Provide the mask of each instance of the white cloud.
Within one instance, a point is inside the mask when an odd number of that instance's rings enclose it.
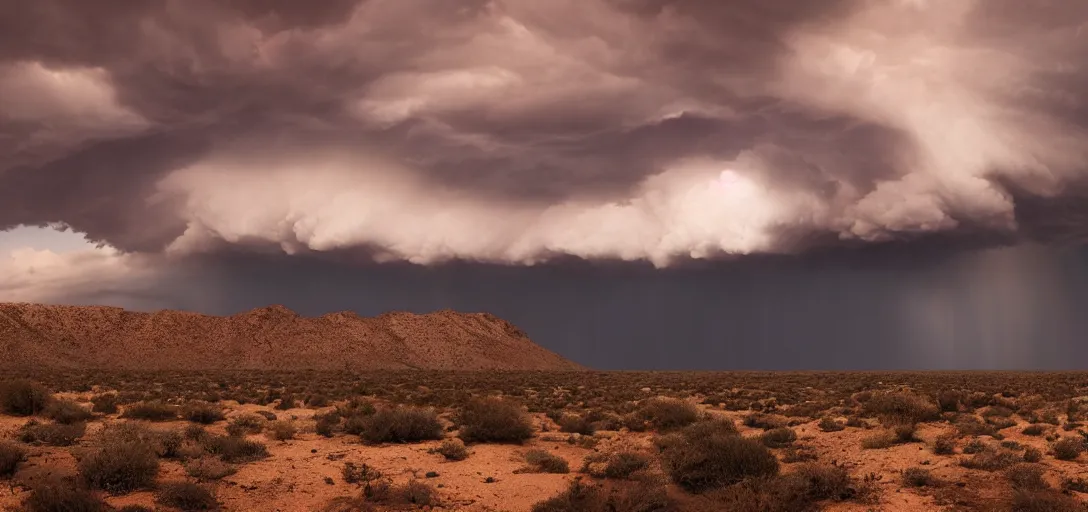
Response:
[[[0,302],[37,302],[82,291],[117,287],[129,280],[147,275],[150,269],[139,256],[124,254],[111,247],[98,247],[86,241],[81,235],[68,232],[62,234],[52,228],[21,228],[16,233],[0,231]],[[46,241],[45,247],[19,244],[17,238],[30,243]],[[81,244],[71,243],[83,239]]]

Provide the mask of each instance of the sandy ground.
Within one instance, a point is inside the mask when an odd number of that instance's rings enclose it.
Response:
[[[398,483],[417,478],[437,487],[442,504],[434,510],[527,512],[533,504],[561,492],[578,475],[584,458],[594,451],[565,442],[566,434],[543,432],[526,445],[470,445],[470,456],[464,461],[448,462],[440,455],[427,452],[440,443],[362,445],[355,436],[339,435],[329,439],[313,433],[312,410],[272,411],[281,418],[295,418],[301,429],[294,440],[276,441],[261,434],[248,437],[267,443],[271,457],[239,466],[238,472],[212,485],[224,511],[318,511],[332,498],[359,494],[358,486],[343,482],[341,471],[346,462],[367,463]],[[921,424],[917,434],[923,442],[870,450],[861,449],[861,439],[874,431],[852,427],[838,432],[821,432],[814,421],[792,427],[798,435],[797,445],[809,447],[818,454],[818,461],[846,466],[855,477],[876,474],[881,492],[881,504],[830,503],[826,510],[863,512],[871,510],[892,511],[953,510],[937,503],[934,489],[905,488],[901,483],[903,469],[924,466],[940,479],[981,500],[995,500],[1008,489],[1001,474],[962,468],[958,463],[963,455],[941,456],[933,454],[928,443],[951,428],[948,424]],[[75,462],[68,448],[32,447],[29,459],[13,481],[31,481],[51,475],[75,474]],[[540,474],[516,472],[525,465],[520,454],[531,448],[545,449],[569,461],[571,474]],[[1077,461],[1058,461],[1048,454],[1042,458],[1047,480],[1057,487],[1063,478],[1079,477],[1088,479],[1088,465],[1083,454]],[[597,432],[600,441],[595,450],[607,452],[619,448],[650,449],[652,434],[623,432]],[[1001,430],[1007,439],[1048,452],[1047,440],[1020,434],[1023,424]],[[0,508],[16,510],[26,491],[15,484],[0,486]],[[154,505],[153,493],[144,491],[106,499],[113,506],[132,504]],[[179,462],[163,461],[159,481],[182,481],[188,478]],[[0,437],[10,437],[27,419],[0,416]],[[230,416],[271,408],[227,402]],[[740,426],[744,414],[716,410],[712,412],[735,419],[743,435],[756,435],[761,431]],[[186,422],[151,423],[154,428],[181,428]],[[105,423],[116,419],[91,422],[86,439]],[[209,431],[222,433],[226,421],[208,427]],[[533,417],[538,426],[551,422],[540,415]],[[783,464],[783,471],[788,471],[792,464]],[[439,475],[426,478],[428,472]],[[670,494],[682,492],[671,488]]]

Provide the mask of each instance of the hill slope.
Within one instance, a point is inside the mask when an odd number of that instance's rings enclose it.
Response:
[[[490,314],[443,311],[420,315],[396,311],[368,319],[347,311],[314,318],[303,317],[280,305],[222,317],[170,310],[148,313],[127,311],[120,308],[96,306],[62,306],[0,302],[0,368],[24,366],[146,370],[171,369],[200,370],[223,369],[337,369],[370,370],[378,369],[497,370],[573,370],[581,367],[533,343],[515,326]]]

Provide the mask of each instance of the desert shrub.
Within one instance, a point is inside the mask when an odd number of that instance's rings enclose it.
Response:
[[[863,449],[883,449],[888,448],[896,444],[898,439],[894,432],[887,430],[881,430],[862,438],[861,445]]]
[[[936,481],[929,470],[923,468],[913,467],[905,470],[902,478],[904,485],[911,487],[930,487],[935,485]]]
[[[1063,479],[1061,486],[1062,490],[1083,493],[1088,493],[1088,481],[1080,477],[1075,478],[1069,478]]]
[[[818,460],[819,456],[817,452],[812,447],[806,446],[790,445],[783,450],[782,455],[782,461],[786,463],[790,463],[809,462]]]
[[[577,433],[583,435],[592,435],[595,431],[593,424],[585,418],[579,415],[562,415],[557,422],[561,432],[570,433]]]
[[[710,420],[697,423],[684,428],[678,433],[659,439],[657,444],[661,451],[662,466],[674,483],[691,492],[699,492],[732,484],[747,478],[776,475],[780,467],[774,455],[757,440],[739,437],[730,421],[725,428],[726,422]]]
[[[116,414],[119,409],[119,398],[117,393],[106,393],[93,396],[91,399],[92,407],[92,412],[106,414]]]
[[[365,497],[361,496],[355,496],[353,497],[340,497],[334,498],[328,502],[321,508],[321,512],[377,512],[377,506],[367,501]]]
[[[942,434],[935,439],[932,449],[933,453],[939,455],[950,455],[955,453],[956,439],[954,435],[946,434]]]
[[[336,407],[337,413],[346,418],[354,416],[368,416],[375,413],[376,409],[372,402],[368,399],[360,397],[354,397],[347,402]]]
[[[293,409],[296,405],[296,400],[294,396],[290,394],[283,394],[280,400],[274,407],[275,410],[279,410],[283,411]]]
[[[527,451],[523,456],[528,466],[523,472],[540,473],[557,473],[562,474],[569,473],[569,466],[567,461],[561,457],[552,454],[545,450],[537,449]]]
[[[639,409],[637,415],[655,429],[661,431],[671,431],[692,424],[700,419],[700,413],[696,405],[689,401],[680,399],[660,397],[644,400]]]
[[[841,431],[847,428],[845,424],[834,419],[830,417],[823,417],[819,422],[817,426],[821,431],[826,432],[832,432]]]
[[[1038,462],[1042,460],[1042,452],[1038,449],[1033,447],[1029,447],[1024,450],[1023,458],[1025,462],[1034,463]]]
[[[641,471],[649,467],[651,461],[649,456],[640,453],[630,452],[618,452],[609,457],[604,472],[606,478],[621,479],[629,478],[636,472]]]
[[[991,424],[995,430],[1000,430],[1016,426],[1017,423],[1016,420],[1010,417],[992,416],[985,419],[986,423]]]
[[[962,452],[965,454],[973,454],[981,452],[989,448],[988,444],[978,439],[972,439],[963,447]]]
[[[177,419],[178,415],[177,407],[165,403],[160,401],[144,401],[125,406],[121,417],[127,419],[135,419],[151,421],[169,421]]]
[[[162,505],[188,511],[211,510],[219,507],[215,497],[209,489],[199,484],[188,482],[170,482],[161,485],[156,493],[156,501]]]
[[[762,413],[751,413],[743,418],[743,424],[748,427],[769,430],[786,427],[786,423],[785,419],[779,416]]]
[[[221,407],[215,404],[203,401],[192,401],[184,405],[181,410],[181,417],[188,421],[201,424],[211,424],[225,419],[225,415]]]
[[[324,437],[332,437],[339,426],[341,421],[341,416],[335,410],[326,414],[318,414],[314,416],[315,420],[315,432]]]
[[[879,418],[882,422],[894,424],[906,423],[911,424],[936,419],[940,412],[937,406],[920,396],[905,392],[876,393],[862,405],[862,412],[867,415]]]
[[[93,418],[93,413],[72,400],[53,400],[46,407],[43,412],[44,416],[58,423],[65,424],[83,423]]]
[[[1083,440],[1072,437],[1064,437],[1053,443],[1051,447],[1055,458],[1059,460],[1064,460],[1068,461],[1075,460],[1085,449]]]
[[[937,395],[938,406],[942,412],[957,412],[962,404],[966,399],[965,395],[962,391],[954,390],[942,390]]]
[[[312,408],[320,408],[328,406],[329,402],[328,397],[322,394],[312,394],[306,398],[305,403],[306,406]]]
[[[867,488],[854,484],[850,479],[845,469],[835,466],[808,464],[798,468],[795,472],[777,477],[766,477],[751,479],[713,493],[712,499],[715,507],[708,510],[727,510],[731,512],[804,512],[819,510],[818,503],[827,500],[859,499],[863,492],[870,492]]]
[[[16,416],[28,416],[37,414],[43,411],[52,400],[52,393],[42,385],[33,381],[25,379],[15,379],[0,383],[0,413]]]
[[[650,466],[651,460],[649,456],[641,453],[625,451],[608,454],[602,453],[593,453],[586,457],[581,470],[586,473],[596,478],[629,479],[633,474],[646,469]]]
[[[64,447],[74,445],[86,433],[86,423],[65,424],[55,423],[41,423],[32,419],[25,424],[18,430],[17,435],[22,442],[30,444]]]
[[[960,436],[973,436],[988,435],[992,437],[996,436],[997,432],[994,426],[979,420],[973,416],[967,415],[961,415],[954,423],[955,428]]]
[[[460,429],[458,436],[465,442],[479,442],[520,443],[532,437],[533,429],[529,419],[517,405],[495,398],[488,398],[470,402],[459,412],[458,419]]]
[[[783,448],[793,443],[797,438],[796,434],[792,429],[785,427],[765,431],[760,437],[760,441],[766,446],[770,448]]]
[[[270,424],[269,428],[272,438],[279,441],[283,441],[293,439],[297,432],[297,429],[293,421],[287,420],[278,420]]]
[[[980,414],[985,418],[999,417],[1006,418],[1011,417],[1014,412],[1012,409],[999,405],[995,405],[989,407]]]
[[[262,410],[258,410],[253,413],[263,418],[268,421],[276,421],[278,418],[276,414],[270,411]]]
[[[919,440],[916,437],[916,425],[912,424],[900,424],[893,427],[892,430],[897,444],[915,442]]]
[[[246,434],[256,434],[261,432],[268,421],[263,417],[257,414],[248,414],[235,415],[226,427],[227,433],[233,436],[242,436]]]
[[[208,457],[202,457],[185,463],[185,470],[188,475],[201,480],[218,480],[231,475],[237,472],[237,468],[219,459]]]
[[[122,425],[105,426],[98,436],[98,447],[79,460],[77,465],[81,476],[90,486],[113,493],[123,493],[150,486],[157,475],[159,467],[159,461],[155,446],[147,439],[138,434],[135,428]]]
[[[1044,434],[1046,430],[1042,425],[1037,424],[1033,424],[1026,427],[1022,430],[1022,434],[1030,436],[1040,436]]]
[[[1014,492],[1008,507],[1011,512],[1085,512],[1085,507],[1074,498],[1054,491],[1041,491],[1019,490]]]
[[[391,494],[395,500],[401,503],[422,506],[429,506],[437,504],[437,494],[434,488],[427,483],[416,480],[410,480],[404,484],[393,489]]]
[[[620,487],[608,496],[607,512],[665,512],[672,509],[668,495],[665,480],[661,478],[648,478],[640,478],[638,482]]]
[[[74,483],[56,479],[51,480],[35,485],[27,498],[23,501],[23,509],[27,512],[104,512],[110,509],[106,503],[89,490]]]
[[[359,434],[364,441],[371,443],[394,442],[400,443],[442,439],[443,429],[434,410],[407,406],[397,406],[392,408],[384,408],[369,416],[362,416],[360,426],[361,430]]]
[[[466,459],[468,456],[468,451],[463,441],[459,439],[446,439],[437,447],[432,451],[441,455],[451,461],[458,461]]]
[[[14,475],[18,467],[26,459],[26,450],[21,446],[15,443],[4,440],[0,440],[0,478],[7,478]]]
[[[229,436],[210,436],[202,443],[204,448],[208,453],[219,456],[222,461],[232,463],[243,463],[261,459],[269,456],[265,445],[259,442],[246,439],[241,437],[227,435]]]
[[[1005,475],[1007,479],[1014,489],[1033,490],[1040,490],[1049,488],[1043,477],[1043,469],[1037,465],[1021,463],[1011,466],[1006,470]]]
[[[607,496],[599,487],[586,484],[577,479],[571,482],[566,490],[562,493],[532,505],[531,512],[607,512]]]
[[[1022,461],[1021,457],[1014,453],[1006,450],[1002,450],[994,447],[989,447],[979,452],[973,454],[971,457],[961,460],[960,465],[967,468],[989,471],[996,471],[1005,469],[1017,463]]]

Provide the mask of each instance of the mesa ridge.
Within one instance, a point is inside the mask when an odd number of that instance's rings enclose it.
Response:
[[[0,369],[32,365],[38,367],[133,370],[212,370],[235,369],[393,370],[408,369],[445,370],[577,370],[580,366],[532,342],[525,333],[512,324],[489,313],[466,313],[444,310],[423,314],[391,311],[368,319],[348,310],[306,318],[283,306],[273,305],[229,316],[215,316],[176,310],[137,312],[115,307],[50,305],[23,303],[0,303]]]

